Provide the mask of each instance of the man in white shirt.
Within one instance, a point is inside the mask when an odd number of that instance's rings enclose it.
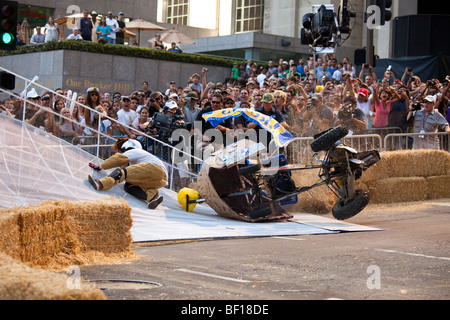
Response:
[[[111,30],[110,34],[108,36],[108,44],[115,44],[116,42],[116,33],[119,29],[119,27],[118,22],[113,18],[113,14],[110,10],[108,13],[108,15],[106,18],[106,24],[110,26]]]
[[[121,97],[122,105],[122,109],[117,112],[118,120],[121,124],[125,125],[123,128],[127,135],[132,139],[136,139],[136,135],[134,134],[132,130],[126,127],[127,126],[131,127],[133,122],[137,117],[137,113],[133,110],[130,108],[131,104],[130,98],[127,96],[123,96]]]
[[[106,160],[102,162],[100,166],[90,163],[89,166],[95,170],[99,171],[103,169],[106,170],[116,168],[111,174],[99,180],[90,175],[87,178],[95,190],[107,191],[116,185],[125,181],[124,190],[137,198],[146,202],[149,209],[155,209],[163,201],[163,197],[159,195],[158,189],[165,187],[168,182],[168,174],[166,166],[160,159],[143,149],[138,141],[125,138],[119,138],[111,150],[118,152]]]
[[[81,33],[79,29],[75,28],[74,30],[73,28],[73,33],[66,38],[66,40],[83,40],[82,35],[81,37]]]

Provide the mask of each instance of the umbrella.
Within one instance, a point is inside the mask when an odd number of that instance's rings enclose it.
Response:
[[[29,26],[28,22],[26,18],[25,17],[21,25],[22,39],[22,40],[25,44],[29,44],[30,39],[29,34]]]
[[[55,19],[55,23],[56,23],[61,26],[66,26],[70,29],[72,29],[77,25],[77,21],[85,16],[84,15],[83,13],[76,13],[71,15],[63,17],[59,16],[58,19]],[[92,19],[92,17],[89,13],[88,15],[88,19]],[[99,16],[98,18],[97,16],[97,20],[100,20]]]
[[[172,27],[172,30],[166,32],[162,34],[161,35],[161,41],[165,42],[166,43],[172,43],[174,42],[178,44],[187,44],[185,45],[193,44],[197,44],[197,42],[183,34],[176,30],[175,31],[175,27]],[[152,42],[155,41],[155,38],[151,38],[153,39],[148,40],[148,42]]]
[[[126,29],[131,30],[138,30],[138,45],[140,41],[140,31],[143,30],[167,30],[167,29],[147,21],[143,20],[142,20],[140,16],[139,18],[126,23]]]
[[[55,23],[56,23],[59,25],[64,26],[68,24],[71,26],[75,26],[77,24],[77,20],[82,18],[84,17],[83,13],[76,13],[71,15],[63,17],[58,17],[58,19],[55,19]],[[88,17],[90,19],[92,18],[89,14]]]

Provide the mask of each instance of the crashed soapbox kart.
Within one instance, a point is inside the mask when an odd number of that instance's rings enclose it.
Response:
[[[186,211],[192,211],[197,203],[205,202],[220,215],[228,218],[252,222],[286,220],[293,217],[283,207],[287,205],[294,204],[298,201],[297,195],[325,184],[339,198],[332,209],[333,216],[339,220],[345,220],[354,216],[364,209],[369,202],[369,194],[364,190],[355,190],[355,181],[360,178],[365,170],[380,160],[379,152],[375,150],[359,152],[343,144],[340,140],[348,134],[348,130],[343,126],[339,126],[318,134],[310,146],[318,165],[309,165],[289,164],[285,156],[281,154],[264,160],[259,156],[265,149],[263,144],[247,140],[241,140],[222,149],[213,154],[203,162],[196,184],[196,190],[184,188],[178,193],[178,201]],[[296,186],[291,177],[291,171],[307,169],[319,169],[319,182],[309,186]],[[321,159],[316,159],[321,151],[325,156]]]

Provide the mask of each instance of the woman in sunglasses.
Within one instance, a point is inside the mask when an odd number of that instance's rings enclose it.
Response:
[[[87,108],[84,108],[84,118],[86,127],[84,132],[89,135],[93,134],[91,133],[90,128],[98,127],[98,118],[95,117],[96,112],[92,111],[99,107],[104,111],[103,105],[100,100],[99,90],[95,87],[87,88],[86,103]]]

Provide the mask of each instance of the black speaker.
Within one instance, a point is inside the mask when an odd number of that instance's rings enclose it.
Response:
[[[354,53],[354,62],[356,66],[359,66],[363,64],[369,64],[373,67],[376,67],[376,60],[375,55],[372,62],[373,63],[367,63],[366,60],[366,48],[362,48],[364,49],[356,49]],[[375,51],[375,46],[374,48],[374,53]]]
[[[412,15],[408,16],[398,17],[394,19],[393,30],[393,37],[392,56],[395,58],[402,57],[435,55],[441,53],[446,55],[450,55],[450,33],[446,31],[446,26],[450,25],[450,15]]]
[[[359,66],[366,62],[366,49],[364,48],[362,49],[356,49],[354,53],[354,62],[356,66]]]
[[[8,90],[14,90],[15,86],[15,76],[9,73],[4,71],[0,71],[0,87],[1,87]]]

